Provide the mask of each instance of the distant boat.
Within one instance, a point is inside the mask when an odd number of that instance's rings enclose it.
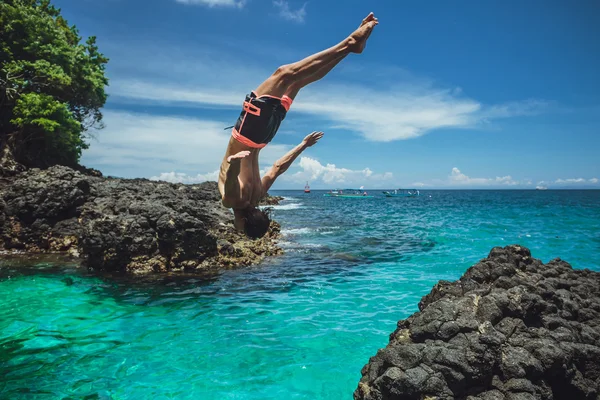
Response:
[[[304,193],[310,193],[310,187],[308,183],[308,181],[304,188]]]
[[[324,194],[324,196],[329,197],[352,198],[372,198],[375,196],[369,195],[366,191],[355,189],[347,189],[341,190],[331,190],[327,193]]]
[[[384,191],[383,194],[387,197],[418,197],[420,194],[419,190],[413,189],[395,189],[397,190],[389,191]]]
[[[543,186],[536,186],[536,188],[534,189],[539,190],[547,190],[547,187]]]

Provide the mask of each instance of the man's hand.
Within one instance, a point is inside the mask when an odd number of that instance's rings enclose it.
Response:
[[[277,177],[284,173],[292,164],[295,159],[307,148],[315,144],[320,139],[324,136],[323,132],[313,132],[306,136],[301,143],[291,150],[275,163],[272,168],[269,169],[262,179],[263,194],[267,192]]]
[[[306,147],[310,147],[315,144],[318,140],[322,138],[324,134],[323,132],[312,132],[312,133],[308,135],[303,139],[303,143]]]
[[[228,157],[227,160],[228,163],[231,163],[232,160],[238,159],[242,159],[250,155],[250,151],[241,151],[237,153]]]

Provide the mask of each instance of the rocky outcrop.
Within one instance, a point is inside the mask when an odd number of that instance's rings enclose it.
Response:
[[[268,193],[260,200],[259,205],[263,206],[278,205],[279,205],[280,201],[284,200],[284,198],[280,196],[272,196]]]
[[[222,206],[216,182],[208,182],[196,185],[186,185],[137,179],[102,178],[95,170],[76,171],[66,167],[56,166],[46,170],[32,169],[0,182],[0,249],[33,253],[62,252],[81,258],[84,264],[94,269],[140,273],[184,270],[189,271],[217,267],[229,267],[256,263],[266,256],[281,253],[274,240],[280,230],[276,222],[266,237],[255,241],[249,240],[233,229],[231,212]]]
[[[22,172],[26,170],[25,166],[15,161],[9,146],[7,144],[8,139],[8,135],[4,133],[0,133],[0,177],[10,177]]]
[[[518,246],[492,249],[488,257],[472,267],[456,282],[441,281],[419,303],[420,311],[399,322],[397,330],[391,334],[389,345],[377,353],[362,370],[362,378],[354,394],[354,399],[480,399],[484,400],[539,399],[600,399],[600,273],[584,270],[574,270],[567,262],[557,259],[545,264],[531,257],[529,249]]]

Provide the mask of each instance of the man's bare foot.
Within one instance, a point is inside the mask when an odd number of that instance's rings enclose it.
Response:
[[[237,153],[228,157],[227,160],[227,162],[231,163],[232,160],[235,160],[242,159],[250,155],[250,151],[241,151]]]
[[[363,19],[360,26],[362,26],[371,21],[377,21],[378,23],[378,19],[374,17],[374,13],[372,11],[368,16]]]
[[[349,51],[356,53],[362,53],[366,45],[366,42],[372,31],[374,27],[378,24],[378,21],[371,12],[362,22],[359,28],[350,35],[349,40]]]

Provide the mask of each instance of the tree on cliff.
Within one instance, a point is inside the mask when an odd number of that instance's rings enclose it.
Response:
[[[104,74],[107,58],[99,52],[93,35],[83,44],[75,26],[71,26],[60,14],[60,10],[51,5],[49,0],[0,0],[0,150],[0,173],[7,163],[14,161],[28,166],[45,167],[57,164],[74,166],[78,164],[82,149],[86,149],[85,133],[91,128],[102,128],[102,115],[100,110],[107,98],[104,89],[108,82]]]

